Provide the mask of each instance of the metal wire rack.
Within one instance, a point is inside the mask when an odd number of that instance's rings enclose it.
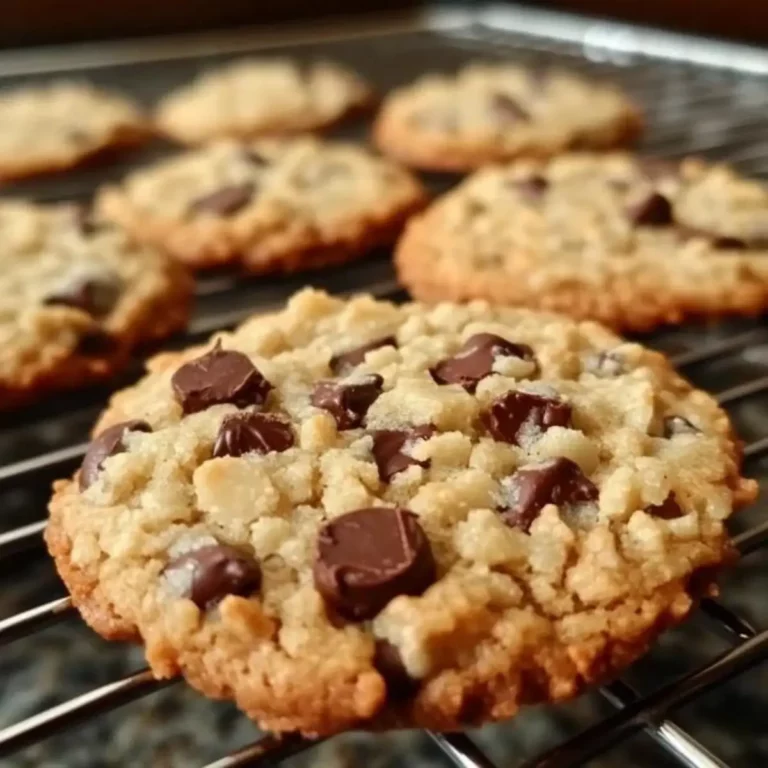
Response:
[[[430,68],[452,67],[478,55],[514,58],[531,63],[552,62],[603,73],[619,81],[645,106],[651,128],[645,149],[670,156],[699,152],[727,160],[758,176],[768,173],[768,115],[768,55],[752,49],[519,8],[489,6],[474,10],[462,8],[329,30],[264,39],[256,32],[69,49],[33,54],[0,54],[0,84],[65,72],[120,86],[147,100],[220,57],[269,48],[314,55],[323,54],[350,61],[384,89]],[[758,630],[723,603],[708,598],[700,606],[708,625],[729,643],[727,651],[646,696],[621,679],[604,686],[600,692],[616,711],[573,738],[518,765],[524,768],[559,768],[581,765],[638,731],[645,731],[681,765],[696,768],[729,768],[671,716],[675,710],[768,658],[768,629]],[[87,429],[107,393],[99,389],[4,417],[0,434],[0,494],[12,494],[21,513],[8,518],[20,523],[0,535],[0,566],[19,552],[38,546],[45,521],[34,491],[43,480],[69,472],[84,456]],[[759,323],[735,322],[711,326],[671,330],[642,340],[669,353],[673,361],[700,384],[710,387],[749,433],[744,458],[755,465],[768,454],[768,409],[761,407],[760,395],[768,394],[768,327]],[[154,680],[148,669],[142,669],[0,730],[0,760],[52,734],[173,684]],[[198,287],[198,312],[187,334],[172,343],[183,344],[234,324],[249,314],[276,304],[300,284],[298,279],[249,282],[227,273],[202,278]],[[383,298],[403,299],[386,255],[310,278],[312,283],[344,294],[364,290]],[[82,171],[59,181],[22,183],[8,191],[42,200],[88,198],[97,184],[147,157],[147,153],[111,168]],[[204,767],[271,766],[317,745],[318,741],[270,735]],[[70,617],[74,610],[68,597],[54,599],[0,621],[0,646],[5,646]],[[496,765],[467,733],[429,734],[447,763],[463,768],[492,768]],[[745,557],[768,544],[768,518],[735,535],[737,548]],[[454,179],[434,176],[426,180],[438,191],[453,183]],[[347,132],[360,136],[364,125]]]

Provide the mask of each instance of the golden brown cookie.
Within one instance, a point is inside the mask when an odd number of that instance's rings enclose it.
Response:
[[[151,134],[147,120],[138,106],[125,97],[82,83],[61,81],[42,86],[29,86],[0,92],[0,181],[65,170],[106,152],[117,151],[143,143]]]
[[[680,379],[662,355],[623,341],[597,324],[524,310],[494,308],[484,303],[398,306],[364,297],[344,301],[308,290],[293,297],[284,311],[255,318],[210,344],[155,358],[144,381],[112,398],[79,473],[56,484],[46,538],[60,573],[88,624],[107,638],[140,640],[158,677],[181,675],[206,695],[232,699],[267,730],[327,734],[346,728],[414,726],[448,729],[513,716],[523,703],[562,700],[612,675],[643,653],[661,628],[685,618],[712,573],[731,553],[723,521],[756,493],[755,483],[740,477],[739,448],[726,416],[712,398]]]
[[[397,246],[396,261],[400,279],[416,297],[427,301],[485,299],[494,302],[564,312],[579,318],[593,318],[617,328],[643,330],[689,318],[758,314],[768,306],[768,192],[762,184],[742,178],[728,168],[690,159],[674,165],[618,153],[609,155],[572,154],[548,162],[524,161],[478,172],[413,220]]]
[[[287,59],[246,59],[236,61],[204,74],[195,81],[166,96],[159,104],[156,113],[156,122],[160,130],[172,138],[186,144],[197,144],[219,138],[249,139],[314,131],[334,124],[370,105],[374,98],[371,89],[360,77],[340,65],[323,61],[302,65]]]
[[[123,232],[109,225],[92,221],[83,209],[70,205],[40,206],[25,202],[7,201],[0,203],[0,398],[0,410],[11,408],[57,390],[75,388],[108,378],[127,364],[131,352],[137,347],[169,335],[184,326],[189,314],[193,285],[184,269],[153,249],[130,243]]]
[[[427,75],[410,85],[396,90],[386,98],[374,127],[374,140],[382,151],[410,166],[437,171],[470,171],[483,165],[524,157],[550,157],[571,149],[608,149],[630,144],[642,130],[642,119],[638,108],[616,87],[596,82],[566,71],[537,71],[510,64],[473,64],[453,75]]]
[[[104,216],[123,226],[134,238],[160,247],[176,258],[198,269],[237,262],[252,273],[291,272],[343,262],[363,255],[374,246],[392,243],[409,216],[426,204],[426,193],[419,181],[403,169],[354,145],[303,138],[243,143],[221,141],[134,172],[119,186],[105,189],[99,197],[98,208]]]

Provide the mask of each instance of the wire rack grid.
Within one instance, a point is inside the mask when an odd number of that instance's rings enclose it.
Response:
[[[464,8],[331,31],[304,37],[299,33],[266,41],[256,32],[55,51],[48,55],[0,54],[0,82],[76,72],[133,90],[140,98],[150,99],[195,69],[231,55],[270,48],[302,53],[329,52],[359,65],[382,89],[414,76],[427,65],[444,69],[478,56],[511,58],[536,65],[553,61],[578,69],[607,74],[619,81],[645,106],[651,128],[644,149],[667,157],[699,152],[731,162],[758,177],[768,173],[768,120],[763,111],[768,98],[768,57],[750,49],[519,8],[489,6],[476,10]],[[699,610],[707,626],[727,642],[727,650],[649,693],[642,693],[622,678],[599,690],[615,711],[579,734],[527,760],[509,763],[527,768],[561,768],[583,764],[639,731],[645,731],[677,764],[697,768],[726,768],[730,766],[672,718],[673,712],[765,660],[768,653],[768,629],[760,630],[722,602],[706,599]],[[39,490],[42,482],[70,471],[82,459],[88,429],[107,392],[96,390],[62,399],[7,418],[0,433],[0,492],[12,500],[8,519],[21,521],[0,535],[0,565],[39,547],[44,523]],[[746,432],[745,460],[758,468],[768,453],[768,329],[762,323],[745,321],[671,330],[642,339],[666,352],[696,382],[713,390]],[[154,680],[148,669],[140,670],[48,708],[0,730],[0,760],[57,732],[173,684]],[[172,343],[184,345],[278,303],[298,286],[296,278],[252,283],[228,273],[200,280],[197,313],[187,334]],[[404,299],[392,273],[387,253],[363,263],[312,278],[312,282],[342,294],[365,290],[383,298]],[[22,184],[9,191],[42,200],[87,199],[97,184],[120,175],[138,161],[168,150],[162,147],[113,168],[81,172],[63,181]],[[68,597],[58,597],[0,620],[0,644],[4,647],[71,618],[74,610]],[[270,766],[318,745],[307,738],[267,736],[204,767]],[[492,768],[497,765],[468,733],[429,734],[445,763],[465,768]],[[768,545],[768,522],[758,510],[734,540],[745,557]],[[456,180],[438,176],[426,178],[436,192],[450,186]],[[138,376],[138,365],[125,380]],[[359,137],[364,125],[350,131]]]

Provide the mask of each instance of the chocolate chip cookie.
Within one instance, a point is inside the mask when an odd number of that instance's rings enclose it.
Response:
[[[7,180],[68,169],[107,151],[116,151],[140,144],[150,136],[148,122],[139,107],[126,97],[105,91],[84,83],[68,82],[58,82],[48,85],[19,88],[0,92],[0,180]]]
[[[197,144],[224,137],[248,139],[314,131],[334,124],[354,113],[361,111],[373,102],[373,92],[363,80],[345,67],[325,61],[304,65],[285,59],[244,59],[206,73],[194,82],[171,93],[160,102],[156,111],[156,122],[160,130],[172,138],[186,144]]]
[[[688,318],[760,314],[768,305],[768,191],[763,184],[742,178],[730,169],[687,158],[681,163],[663,163],[619,153],[607,155],[573,154],[547,161],[524,161],[478,172],[412,222],[398,245],[396,260],[400,279],[417,298],[430,301],[482,298],[497,302],[565,312],[577,317],[598,319],[616,328],[643,330]]]
[[[0,410],[10,408],[57,390],[76,387],[109,377],[127,363],[132,350],[142,343],[161,338],[183,327],[189,312],[193,281],[181,267],[152,249],[131,244],[120,229],[93,220],[86,210],[72,205],[45,206],[5,200],[0,203],[0,395]]]
[[[343,262],[365,254],[370,248],[392,242],[409,216],[426,205],[426,191],[411,174],[355,145],[302,138],[241,143],[225,140],[194,150],[132,174],[118,187],[107,188],[97,200],[101,214],[123,226],[134,238],[159,247],[196,269],[237,262],[251,273],[290,272]]]
[[[341,729],[419,726],[446,729],[513,716],[523,703],[562,700],[613,674],[642,653],[660,629],[685,617],[731,551],[723,522],[737,508],[755,497],[755,484],[739,475],[739,448],[726,416],[712,398],[683,381],[660,354],[622,340],[597,324],[524,310],[494,308],[484,303],[398,306],[363,296],[347,301],[304,290],[280,313],[260,316],[200,347],[155,358],[144,381],[115,396],[100,421],[79,474],[56,484],[46,538],[60,573],[87,622],[104,637],[143,641],[150,665],[159,678],[180,674],[208,696],[231,698],[266,729],[328,735]]]
[[[639,136],[643,121],[636,106],[616,87],[596,82],[566,71],[537,71],[510,64],[474,64],[453,75],[430,74],[410,85],[394,91],[385,101],[374,127],[374,140],[381,150],[408,165],[429,170],[465,172],[490,163],[525,157],[547,158],[570,149],[605,149],[626,145]]]

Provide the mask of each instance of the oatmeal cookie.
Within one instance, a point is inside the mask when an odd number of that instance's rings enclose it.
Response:
[[[25,202],[5,201],[0,202],[0,387],[0,410],[10,408],[57,390],[77,387],[110,377],[128,362],[131,351],[141,344],[165,337],[185,325],[189,312],[193,285],[183,268],[150,248],[131,244],[120,229],[92,220],[85,209],[71,205],[42,206]]]
[[[374,140],[381,150],[408,165],[429,170],[465,172],[486,164],[525,157],[547,158],[570,149],[606,149],[626,145],[638,136],[642,128],[642,119],[638,109],[617,87],[592,81],[565,71],[538,71],[507,64],[473,64],[454,75],[430,74],[405,87],[395,90],[385,101],[374,127]]]
[[[327,734],[346,728],[421,726],[445,730],[513,716],[523,703],[562,700],[615,673],[641,654],[661,629],[683,619],[731,551],[723,522],[736,508],[755,497],[755,483],[741,477],[739,447],[726,416],[713,399],[680,378],[662,355],[621,339],[597,324],[521,309],[496,309],[485,303],[398,306],[363,296],[345,301],[309,289],[293,297],[284,311],[256,318],[203,346],[154,358],[144,381],[116,395],[103,415],[80,472],[56,485],[45,539],[76,605],[91,626],[105,637],[140,640],[157,677],[181,675],[206,695],[232,699],[267,730]]]
[[[397,246],[396,261],[400,279],[417,298],[432,301],[482,298],[495,302],[566,312],[579,318],[593,318],[620,329],[644,330],[689,318],[760,314],[768,305],[768,191],[763,184],[742,178],[728,168],[689,158],[678,164],[647,160],[623,153],[606,155],[572,154],[549,161],[524,161],[478,172],[413,221]]]
[[[160,130],[171,138],[186,144],[196,144],[224,137],[248,139],[306,132],[327,127],[369,106],[373,100],[373,91],[360,77],[340,65],[323,61],[305,65],[286,59],[244,59],[204,74],[195,81],[166,96],[156,109],[156,122]]]
[[[106,189],[99,197],[98,208],[103,215],[123,226],[135,238],[160,247],[179,260],[198,268],[240,262],[250,273],[289,272],[343,262],[365,254],[372,247],[393,242],[408,217],[426,204],[425,189],[411,174],[355,145],[300,138],[242,143],[226,140],[192,151],[131,174],[122,185]]]
[[[137,105],[125,97],[82,83],[62,81],[42,86],[29,86],[0,92],[0,181],[65,170],[103,153],[142,144],[151,134],[148,122]]]

